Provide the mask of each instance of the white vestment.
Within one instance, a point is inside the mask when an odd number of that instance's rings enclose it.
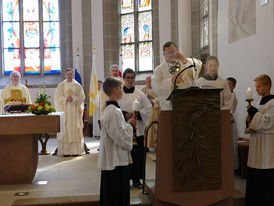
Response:
[[[135,87],[134,92],[132,93],[123,93],[122,99],[118,100],[118,103],[122,111],[128,112],[132,112],[133,110],[133,101],[136,100],[140,103],[140,113],[142,120],[137,120],[136,131],[136,136],[143,136],[144,134],[144,129],[147,124],[149,124],[148,119],[150,115],[151,109],[151,104],[147,97],[142,91]]]
[[[55,96],[54,96],[56,111],[60,112],[64,112],[64,118],[65,130],[62,137],[57,133],[58,147],[58,154],[67,155],[78,155],[83,153],[84,144],[83,135],[83,110],[84,108],[83,103],[85,96],[82,87],[78,82],[74,80],[71,83],[65,80],[59,84],[55,92]],[[68,96],[72,96],[73,100],[72,102],[67,102],[66,100]]]
[[[97,109],[95,113],[93,115],[93,137],[99,137],[101,136],[100,133],[101,132],[99,127],[98,120],[100,120],[100,95],[101,91],[98,92],[100,93],[96,96],[96,100],[95,100],[98,104],[96,105],[99,105],[99,109]]]
[[[265,104],[259,106],[258,111],[254,116],[250,124],[249,128],[255,131],[250,134],[249,152],[248,159],[248,164],[247,162],[248,167],[259,169],[274,169],[274,98]]]
[[[98,165],[101,170],[113,170],[117,166],[125,166],[131,164],[132,160],[130,152],[132,150],[133,134],[133,128],[130,124],[125,122],[124,117],[120,109],[111,104],[106,107],[102,120],[102,133],[100,141],[100,147],[99,152]]]
[[[220,106],[221,110],[230,110],[231,112],[232,102],[232,98],[231,91],[229,88],[229,86],[227,80],[222,79],[224,78],[219,77],[215,80],[208,80],[203,77],[200,77],[196,82],[197,86],[201,87],[205,86],[216,87],[214,88],[219,88],[223,89],[220,93]]]
[[[235,120],[235,113],[238,102],[235,92],[232,92],[232,99],[231,116],[231,124],[232,134],[233,148],[234,166],[234,170],[238,169],[239,167],[238,149],[238,139],[237,126]]]
[[[22,99],[24,100],[23,102],[27,104],[32,104],[32,103],[29,91],[27,87],[21,84],[16,85],[12,84],[8,85],[3,89],[1,96],[2,102],[2,110],[6,103],[10,101],[12,89],[14,91],[19,90],[21,91],[22,97],[18,97],[18,99]]]
[[[159,102],[158,98],[152,88],[150,88],[147,86],[142,89],[142,90],[147,96],[147,97],[153,101],[154,105],[152,106],[151,113],[148,120],[148,124],[153,121],[157,121],[159,120],[158,116],[159,108]],[[147,140],[147,147],[150,148],[157,148],[157,125],[152,125],[148,133]]]
[[[170,94],[173,90],[172,78],[173,76],[174,75],[169,72],[168,64],[167,62],[163,62],[162,64],[157,67],[153,73],[152,80],[152,86],[153,90],[158,97],[160,102],[160,106],[161,110],[171,110],[172,106],[171,107],[171,102],[166,100]],[[179,78],[181,78],[181,83],[177,84],[178,88],[182,89],[193,86],[201,70],[201,68],[202,64],[200,60],[194,59],[196,66],[196,72],[194,68],[191,68],[187,70],[182,73]],[[188,58],[187,57],[188,61],[185,65],[184,63],[180,62],[181,68],[182,69],[186,68],[191,65],[193,65],[193,62],[191,58]]]

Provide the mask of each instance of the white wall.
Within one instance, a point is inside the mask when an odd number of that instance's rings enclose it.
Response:
[[[91,2],[91,9],[92,29],[92,41],[93,47],[96,46],[96,69],[98,80],[104,80],[104,54],[103,35],[103,1],[93,0]]]
[[[256,34],[233,43],[229,45],[228,40],[229,19],[228,17],[229,1],[222,0],[218,2],[218,55],[220,62],[220,67],[219,72],[221,77],[225,78],[232,76],[236,78],[238,82],[235,92],[237,93],[238,101],[237,114],[236,118],[239,136],[246,136],[244,133],[245,126],[246,110],[247,102],[245,102],[246,94],[246,90],[249,86],[253,89],[253,93],[256,101],[260,100],[255,91],[253,79],[260,74],[264,73],[270,75],[274,83],[274,44],[273,13],[273,1],[269,1],[269,4],[263,7],[259,7],[259,1],[256,2]],[[272,87],[272,93],[274,91]]]
[[[73,59],[73,68],[79,67],[77,69],[77,70],[81,76],[82,81],[82,85],[84,85],[84,76],[83,57],[83,44],[82,25],[82,1],[76,0],[71,0],[72,18],[72,39]],[[79,53],[80,57],[77,57],[77,49],[79,49]]]
[[[187,0],[178,0],[178,44],[179,50],[183,52],[185,56],[192,56],[192,41],[191,14],[191,1]]]

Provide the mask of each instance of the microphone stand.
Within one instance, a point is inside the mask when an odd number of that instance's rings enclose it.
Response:
[[[191,58],[193,62],[193,64],[185,68],[178,73],[175,78],[174,83],[173,90],[167,99],[168,100],[170,100],[170,102],[173,98],[177,89],[176,86],[177,88],[177,80],[180,75],[180,74],[189,69],[193,67],[196,73],[197,69],[196,71],[196,64],[193,58],[191,56]]]

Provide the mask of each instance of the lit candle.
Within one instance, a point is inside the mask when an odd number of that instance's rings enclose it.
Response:
[[[133,103],[132,110],[135,111],[139,111],[139,101],[137,99],[133,101]]]
[[[252,91],[250,87],[248,87],[247,92],[247,99],[252,99]]]

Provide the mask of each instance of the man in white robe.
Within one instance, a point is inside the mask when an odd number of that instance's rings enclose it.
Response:
[[[100,133],[99,120],[100,122],[100,110],[99,108],[93,115],[93,137],[95,138],[99,138],[101,136]],[[97,83],[98,85],[98,95],[96,97],[96,101],[98,102],[99,106],[100,109],[100,95],[102,86],[102,81],[99,80]]]
[[[151,104],[146,95],[142,91],[135,87],[135,72],[131,69],[126,69],[123,74],[123,79],[125,84],[123,87],[123,97],[118,102],[119,105],[123,113],[125,120],[127,121],[132,118],[133,114],[133,102],[137,100],[139,105],[137,118],[136,131],[136,144],[134,144],[131,153],[133,161],[131,168],[131,178],[133,181],[133,186],[137,188],[141,188],[140,178],[141,180],[144,174],[143,173],[144,155],[143,157],[144,151],[144,128],[148,124],[148,119],[150,115],[151,109]]]
[[[207,86],[224,89],[220,92],[220,106],[221,110],[231,110],[232,104],[232,97],[231,92],[228,85],[228,82],[224,79],[219,76],[218,77],[219,62],[217,58],[213,56],[209,56],[207,59],[206,66],[206,73],[204,77],[199,78],[196,82],[197,86],[202,87],[209,87]]]
[[[170,74],[168,65],[171,61],[175,59],[179,59],[181,70],[190,66],[194,64],[192,58],[185,58],[183,54],[179,53],[177,45],[173,42],[166,42],[163,47],[163,54],[166,60],[162,64],[157,67],[153,73],[152,80],[152,87],[155,93],[158,97],[160,102],[160,106],[161,110],[171,110],[171,101],[166,100],[170,94],[173,90],[174,80],[177,74]],[[199,73],[200,73],[202,64],[200,60],[194,59],[196,67],[188,69],[182,73],[176,82],[179,89],[182,89],[193,86],[195,81],[198,77]]]
[[[58,143],[58,154],[66,156],[72,155],[75,156],[82,154],[84,149],[83,128],[83,119],[82,121],[84,107],[83,103],[85,96],[81,85],[74,79],[73,69],[68,68],[70,69],[66,69],[66,79],[58,85],[54,96],[56,111],[60,112],[64,112],[64,118],[65,130],[62,137],[58,133],[57,137]]]
[[[100,93],[100,108],[99,106],[100,110],[100,119],[102,119],[106,105],[106,101],[108,101],[108,97],[103,90]],[[110,71],[111,77],[116,77],[114,78],[122,79],[119,76],[119,66],[116,64],[114,64],[110,66]]]
[[[266,74],[258,76],[255,80],[255,84],[258,95],[262,96],[259,107],[248,106],[248,116],[247,121],[249,122],[250,140],[248,160],[247,166],[248,166],[247,176],[246,193],[246,206],[255,205],[274,205],[274,192],[273,188],[274,182],[274,95],[270,95],[271,85],[272,85],[271,78]]]
[[[1,95],[2,103],[2,110],[7,103],[11,101],[20,101],[26,104],[32,104],[32,103],[29,91],[27,87],[21,84],[20,85],[21,76],[19,72],[15,71],[16,72],[12,72],[10,75],[11,84],[7,85],[3,90]]]
[[[152,122],[153,121],[158,121],[158,113],[160,108],[159,106],[159,102],[158,98],[152,88],[151,83],[151,76],[147,76],[149,77],[146,77],[146,85],[142,90],[147,96],[152,106],[151,113],[149,117],[148,123]],[[156,149],[157,147],[157,125],[153,125],[150,129],[148,133],[147,140],[147,147]]]
[[[232,133],[233,149],[234,166],[234,170],[238,170],[239,168],[238,148],[238,137],[237,128],[235,120],[235,115],[236,109],[238,102],[236,94],[234,91],[237,82],[235,78],[231,77],[229,77],[228,79],[227,77],[228,84],[231,91],[232,97],[231,115],[231,129]]]

